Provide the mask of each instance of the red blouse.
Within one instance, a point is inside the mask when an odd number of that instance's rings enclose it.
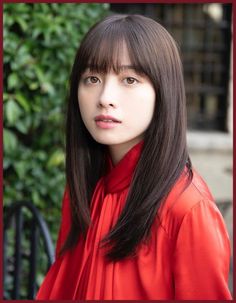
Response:
[[[108,262],[104,257],[104,251],[98,247],[100,241],[109,231],[116,222],[123,208],[135,166],[139,158],[142,145],[141,142],[131,149],[115,167],[111,167],[110,172],[98,181],[91,203],[91,216],[92,224],[88,231],[86,239],[80,239],[75,247],[56,259],[49,271],[37,295],[37,300],[134,300],[217,300],[232,299],[227,283],[229,271],[230,249],[229,239],[222,216],[215,204],[207,186],[199,175],[194,171],[193,179],[190,185],[182,192],[186,179],[186,172],[185,170],[171,191],[166,201],[158,212],[162,224],[154,222],[151,231],[151,238],[148,244],[139,244],[137,256],[114,262]],[[64,242],[70,227],[70,208],[68,194],[65,190],[62,209],[62,220],[57,245],[57,253]]]

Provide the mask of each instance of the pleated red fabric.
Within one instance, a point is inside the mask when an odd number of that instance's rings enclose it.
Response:
[[[85,239],[80,239],[75,247],[56,259],[46,276],[37,295],[37,300],[205,300],[221,300],[232,299],[227,283],[229,271],[230,247],[228,234],[222,217],[206,185],[200,176],[195,171],[191,184],[183,191],[187,176],[185,170],[169,194],[166,201],[159,210],[157,216],[160,220],[155,220],[152,227],[150,240],[146,243],[141,243],[138,247],[136,256],[114,262],[108,262],[104,256],[106,250],[99,248],[99,243],[115,224],[124,206],[132,177],[143,146],[143,141],[132,148],[117,165],[113,167],[110,160],[110,168],[108,174],[100,179],[95,189],[91,203],[91,219],[92,223]],[[70,228],[70,209],[68,193],[65,190],[62,209],[62,220],[56,249],[57,253],[65,240]]]

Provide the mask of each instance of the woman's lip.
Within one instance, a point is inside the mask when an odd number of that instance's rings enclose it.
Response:
[[[95,117],[95,122],[99,122],[112,123],[112,122],[115,123],[121,123],[121,121],[114,117],[109,115],[100,115]]]
[[[110,129],[115,127],[120,124],[120,122],[112,121],[113,120],[108,121],[100,120],[95,120],[96,125],[100,128],[105,129]]]

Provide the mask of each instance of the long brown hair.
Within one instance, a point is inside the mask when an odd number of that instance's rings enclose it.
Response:
[[[82,120],[79,110],[77,93],[79,80],[88,65],[98,71],[107,72],[112,69],[116,71],[119,64],[119,54],[124,42],[127,47],[132,66],[149,77],[155,89],[156,95],[156,103],[153,118],[148,129],[145,134],[143,150],[136,168],[124,209],[115,225],[103,241],[104,244],[109,244],[110,249],[107,255],[111,260],[118,260],[133,254],[138,244],[148,237],[153,222],[160,204],[170,191],[187,164],[191,180],[191,166],[186,145],[186,116],[185,93],[182,66],[177,46],[173,38],[160,24],[149,18],[139,15],[111,15],[93,26],[84,38],[77,52],[72,70],[70,81],[70,90],[68,104],[66,134],[66,173],[71,205],[72,226],[67,239],[63,247],[62,252],[76,244],[79,236],[85,236],[90,223],[90,202],[92,194],[98,180],[104,173],[105,154],[103,145],[96,142],[88,132]]]

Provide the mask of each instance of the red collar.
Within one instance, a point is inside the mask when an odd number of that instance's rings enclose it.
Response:
[[[123,190],[129,186],[131,182],[133,175],[133,173],[135,169],[141,153],[144,141],[141,141],[131,148],[126,154],[118,163],[118,164],[114,166],[109,155],[108,160],[108,173],[104,178],[105,192],[108,193],[112,193]]]

